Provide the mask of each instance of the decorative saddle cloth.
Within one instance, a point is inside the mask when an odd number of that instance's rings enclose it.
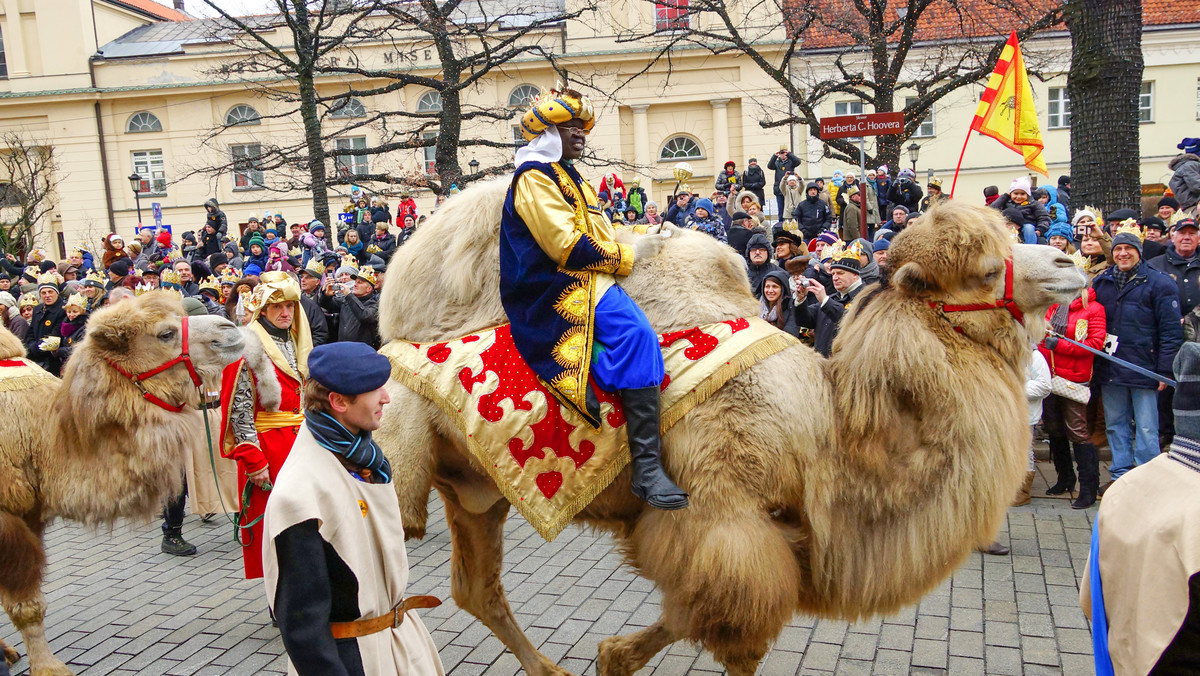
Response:
[[[31,360],[24,358],[0,359],[0,390],[5,392],[26,390],[48,382],[57,382],[59,379],[43,369]]]
[[[394,341],[380,349],[391,361],[393,378],[438,405],[459,427],[475,460],[489,473],[503,494],[547,541],[552,541],[579,511],[608,486],[630,461],[624,416],[619,395],[595,389],[601,408],[601,428],[597,431],[552,396],[515,349],[508,324],[447,342],[428,345]],[[798,341],[758,318],[744,318],[659,335],[666,368],[662,389],[661,429],[664,434],[689,411],[746,368]]]

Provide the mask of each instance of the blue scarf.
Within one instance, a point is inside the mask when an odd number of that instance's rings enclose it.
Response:
[[[380,448],[373,440],[369,431],[356,435],[352,433],[334,418],[324,411],[309,411],[305,421],[318,444],[354,465],[364,468],[383,478],[383,483],[391,483],[391,469],[388,461]]]
[[[362,251],[364,247],[364,243],[360,240],[359,242],[354,245],[344,245],[348,252],[353,255],[358,256]]]

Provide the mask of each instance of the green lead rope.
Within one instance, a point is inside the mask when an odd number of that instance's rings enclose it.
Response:
[[[253,543],[252,528],[263,520],[265,513],[249,523],[242,525],[243,520],[247,518],[250,499],[255,485],[247,479],[241,498],[241,506],[236,519],[232,519],[227,516],[230,512],[224,502],[222,492],[219,484],[213,451],[213,441],[209,416],[209,409],[203,403],[207,401],[207,395],[197,387],[202,403],[202,411],[206,435],[208,453],[213,479],[224,516],[234,528],[234,541],[243,548],[250,547]],[[271,487],[268,481],[268,486],[264,490],[269,491]]]

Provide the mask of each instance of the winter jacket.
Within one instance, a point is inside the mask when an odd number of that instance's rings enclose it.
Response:
[[[781,160],[778,156],[773,153],[766,167],[775,171],[772,183],[775,195],[782,195],[781,186],[783,178],[788,172],[794,172],[796,168],[800,166],[801,161],[794,153],[788,152],[785,159]]]
[[[731,226],[727,234],[727,244],[740,254],[743,258],[747,258],[747,249],[750,239],[757,234],[761,234],[766,238],[766,232],[764,228],[760,227],[756,227],[749,229],[743,226]]]
[[[727,195],[734,192],[742,186],[742,177],[741,173],[735,170],[731,173],[723,169],[718,174],[715,183],[715,189]]]
[[[861,213],[860,206],[851,201],[843,208],[841,216],[841,236],[843,241],[850,242],[859,238],[861,229]]]
[[[1023,223],[1033,224],[1040,234],[1044,234],[1049,228],[1051,224],[1051,218],[1049,212],[1040,202],[1031,198],[1025,204],[1018,204],[1006,193],[1002,193],[989,206],[1003,212],[1009,208],[1015,208],[1020,210],[1024,219]]]
[[[751,237],[747,245],[747,271],[749,279],[750,288],[757,293],[760,289],[764,277],[771,271],[783,271],[780,267],[771,262],[769,256],[766,262],[760,265],[755,265],[749,261],[748,252],[751,247],[758,248],[766,248],[770,251],[770,242],[765,234],[755,233]]]
[[[761,166],[748,166],[743,173],[743,188],[752,192],[757,196],[757,201],[761,202],[764,196],[763,191],[766,184],[766,177]]]
[[[380,345],[378,326],[378,292],[374,292],[362,299],[351,293],[340,297],[321,294],[321,307],[338,314],[338,342],[361,342],[378,349]]]
[[[1170,278],[1144,264],[1139,264],[1130,280],[1118,291],[1113,275],[1116,267],[1109,267],[1093,281],[1097,301],[1105,307],[1107,336],[1105,352],[1167,377],[1172,376],[1172,363],[1183,338],[1177,288]],[[1159,382],[1105,360],[1095,363],[1094,382],[1100,385],[1112,385],[1143,389],[1156,389]]]
[[[672,223],[680,227],[685,227],[688,218],[694,214],[695,209],[696,199],[690,199],[687,205],[681,210],[677,202],[671,204],[663,216],[664,220]]]
[[[825,357],[831,356],[832,345],[838,332],[841,319],[852,302],[865,286],[860,283],[843,294],[837,293],[829,295],[823,304],[819,302],[814,294],[807,294],[803,302],[796,307],[797,321],[799,326],[814,329],[815,333],[814,348]]]
[[[934,204],[940,204],[948,201],[949,197],[943,193],[937,195],[931,194],[927,194],[921,201],[918,209],[922,212],[926,211]]]
[[[1169,186],[1182,210],[1187,210],[1197,206],[1200,201],[1200,156],[1190,153],[1183,153],[1169,161],[1168,166],[1174,173],[1169,182]]]
[[[392,223],[392,218],[389,207],[384,206],[374,206],[369,208],[371,215],[371,221],[375,223],[381,222]]]
[[[1100,351],[1104,346],[1107,329],[1106,316],[1104,306],[1096,300],[1095,289],[1086,289],[1087,303],[1085,308],[1082,295],[1073,299],[1069,305],[1065,333],[1065,337]],[[1093,373],[1094,355],[1086,350],[1063,340],[1058,340],[1053,350],[1048,349],[1044,341],[1037,347],[1051,366],[1051,376],[1059,376],[1074,383],[1090,383]],[[1046,312],[1046,319],[1048,324],[1060,307],[1057,303]]]
[[[630,188],[627,202],[629,207],[634,209],[640,217],[645,214],[645,206],[648,200],[644,189],[639,186],[635,186]]]
[[[893,208],[898,204],[906,206],[910,212],[918,211],[923,194],[920,185],[908,178],[902,178],[893,182],[888,190],[886,198]]]
[[[767,279],[774,279],[781,287],[780,307],[777,313],[778,322],[772,323],[779,329],[795,337],[799,337],[799,327],[796,322],[795,301],[790,290],[790,282],[788,274],[780,269],[766,273],[755,292],[756,297],[760,298],[760,309],[762,313],[762,318],[770,323],[766,316],[768,311],[762,289]]]
[[[1069,210],[1067,206],[1061,202],[1058,188],[1049,185],[1039,188],[1046,190],[1050,197],[1050,201],[1044,206],[1050,215],[1052,224],[1060,224],[1069,225]]]
[[[1148,265],[1152,268],[1169,276],[1177,285],[1180,304],[1180,311],[1182,315],[1187,315],[1200,304],[1200,253],[1194,255],[1190,258],[1185,258],[1176,252],[1174,244],[1171,244],[1163,255],[1148,260]]]
[[[728,230],[720,216],[714,213],[702,219],[694,211],[688,218],[686,222],[686,227],[690,229],[696,230],[710,235],[723,243],[727,243],[728,239]]]
[[[199,235],[199,239],[197,253],[198,258],[202,258],[206,259],[211,255],[222,252],[221,236],[220,232],[214,232],[210,234],[207,227],[202,229]]]
[[[377,234],[370,239],[367,248],[370,252],[376,254],[386,262],[389,261],[397,245],[395,236],[388,232],[386,232],[381,236]],[[373,247],[379,251],[373,250]]]
[[[790,215],[795,213],[797,207],[805,197],[805,190],[798,177],[791,175],[784,178],[783,185],[779,186],[779,192],[784,198],[784,205],[782,213]]]
[[[318,303],[305,294],[301,294],[300,302],[309,324],[313,348],[329,342],[328,325],[325,313],[320,307]]]
[[[397,207],[396,225],[403,227],[405,216],[412,216],[415,224],[417,217],[417,207],[415,201],[411,198],[400,200]]]
[[[879,203],[875,186],[868,181],[858,181],[856,183],[864,197],[867,208],[867,221],[869,228],[874,228],[880,221]]]
[[[46,338],[59,338],[61,343],[61,325],[66,318],[65,308],[65,300],[61,295],[55,304],[50,306],[40,304],[34,308],[30,322],[30,326],[24,338],[24,343],[28,357],[49,372],[56,376],[60,375],[62,360],[56,351],[44,351],[39,348],[39,343]]]
[[[832,221],[832,212],[828,205],[817,197],[807,195],[808,190],[817,187],[815,182],[810,182],[806,188],[805,198],[798,204],[792,215],[797,222],[805,240],[810,240],[816,237],[822,232],[830,228]]]
[[[1044,399],[1052,393],[1051,375],[1048,364],[1040,352],[1035,350],[1026,369],[1026,379],[1025,388],[1029,414],[1027,420],[1029,425],[1034,425],[1041,421],[1043,409],[1042,404]]]
[[[878,198],[880,215],[890,215],[891,209],[891,203],[887,196],[894,182],[889,177],[880,175],[876,179],[876,183],[875,187]]]
[[[227,218],[224,212],[220,210],[217,200],[214,198],[209,198],[203,205],[206,209],[207,216],[206,217],[205,225],[212,224],[219,235],[226,236],[228,228],[227,223]],[[207,206],[213,209],[212,213],[207,213]]]

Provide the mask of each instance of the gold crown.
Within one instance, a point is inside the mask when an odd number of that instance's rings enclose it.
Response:
[[[785,231],[795,232],[799,230],[798,223],[795,219],[788,219],[783,221],[782,225],[782,229]]]
[[[375,270],[369,266],[363,266],[355,273],[354,277],[368,282],[373,286],[377,285],[377,280]]]
[[[217,292],[219,295],[220,285],[215,277],[209,276],[200,281],[198,287],[200,291],[208,289]]]
[[[357,270],[359,266],[357,260],[354,256],[349,254],[344,254],[341,259],[341,266],[348,266],[353,268]]]
[[[321,260],[315,257],[309,260],[303,271],[315,277],[321,277],[325,272],[325,267]]]
[[[239,274],[231,265],[223,271],[220,276],[220,284],[224,285],[225,284],[234,285],[240,278]]]
[[[934,177],[929,180],[928,185],[936,187],[940,189],[942,186],[942,179]]]
[[[156,288],[147,282],[141,282],[134,286],[134,291],[135,295],[140,296],[150,291],[156,290],[154,289]]]
[[[57,274],[53,271],[46,271],[46,272],[39,274],[37,278],[37,284],[40,286],[44,284],[51,284],[57,286],[59,282]]]
[[[1084,213],[1091,214],[1097,226],[1104,226],[1104,221],[1102,211],[1098,208],[1089,205],[1083,207],[1077,212],[1076,217],[1078,218],[1079,213]]]
[[[366,251],[369,253],[379,253],[383,250],[377,245],[373,243],[367,247]]]
[[[591,100],[579,92],[563,87],[561,82],[556,88],[542,92],[533,100],[530,109],[521,117],[520,128],[521,132],[526,141],[531,141],[551,126],[565,123],[575,119],[584,121],[584,131],[590,131],[596,122]]]
[[[1077,250],[1071,255],[1071,259],[1075,266],[1081,270],[1084,270],[1089,262],[1079,250]]]
[[[297,257],[301,257],[302,252],[300,247],[296,246],[289,249],[288,254],[290,256]]]
[[[1121,222],[1116,228],[1113,233],[1113,237],[1123,234],[1132,234],[1142,241],[1144,237],[1144,231],[1137,223],[1135,219],[1130,218]]]
[[[64,306],[64,307],[76,306],[81,308],[81,310],[86,310],[88,306],[86,298],[80,294],[76,293],[72,293],[68,298]]]
[[[691,165],[686,162],[680,162],[675,165],[672,170],[672,173],[678,182],[685,182],[694,175]]]
[[[172,268],[164,268],[160,270],[160,281],[162,285],[169,285],[180,286],[182,282],[181,275]]]
[[[19,302],[19,308],[30,307],[36,307],[40,301],[37,294],[31,292],[21,295]]]
[[[827,246],[821,253],[820,260],[823,262],[840,258],[844,254],[845,248],[845,243],[839,240],[834,243]]]
[[[830,258],[834,261],[849,260],[853,260],[857,263],[860,263],[860,258],[863,254],[862,246],[858,241],[854,241],[849,246],[841,247],[835,250]]]
[[[96,271],[92,270],[93,271],[88,272],[83,281],[88,282],[94,282],[99,283],[102,287],[105,282],[105,278]]]

